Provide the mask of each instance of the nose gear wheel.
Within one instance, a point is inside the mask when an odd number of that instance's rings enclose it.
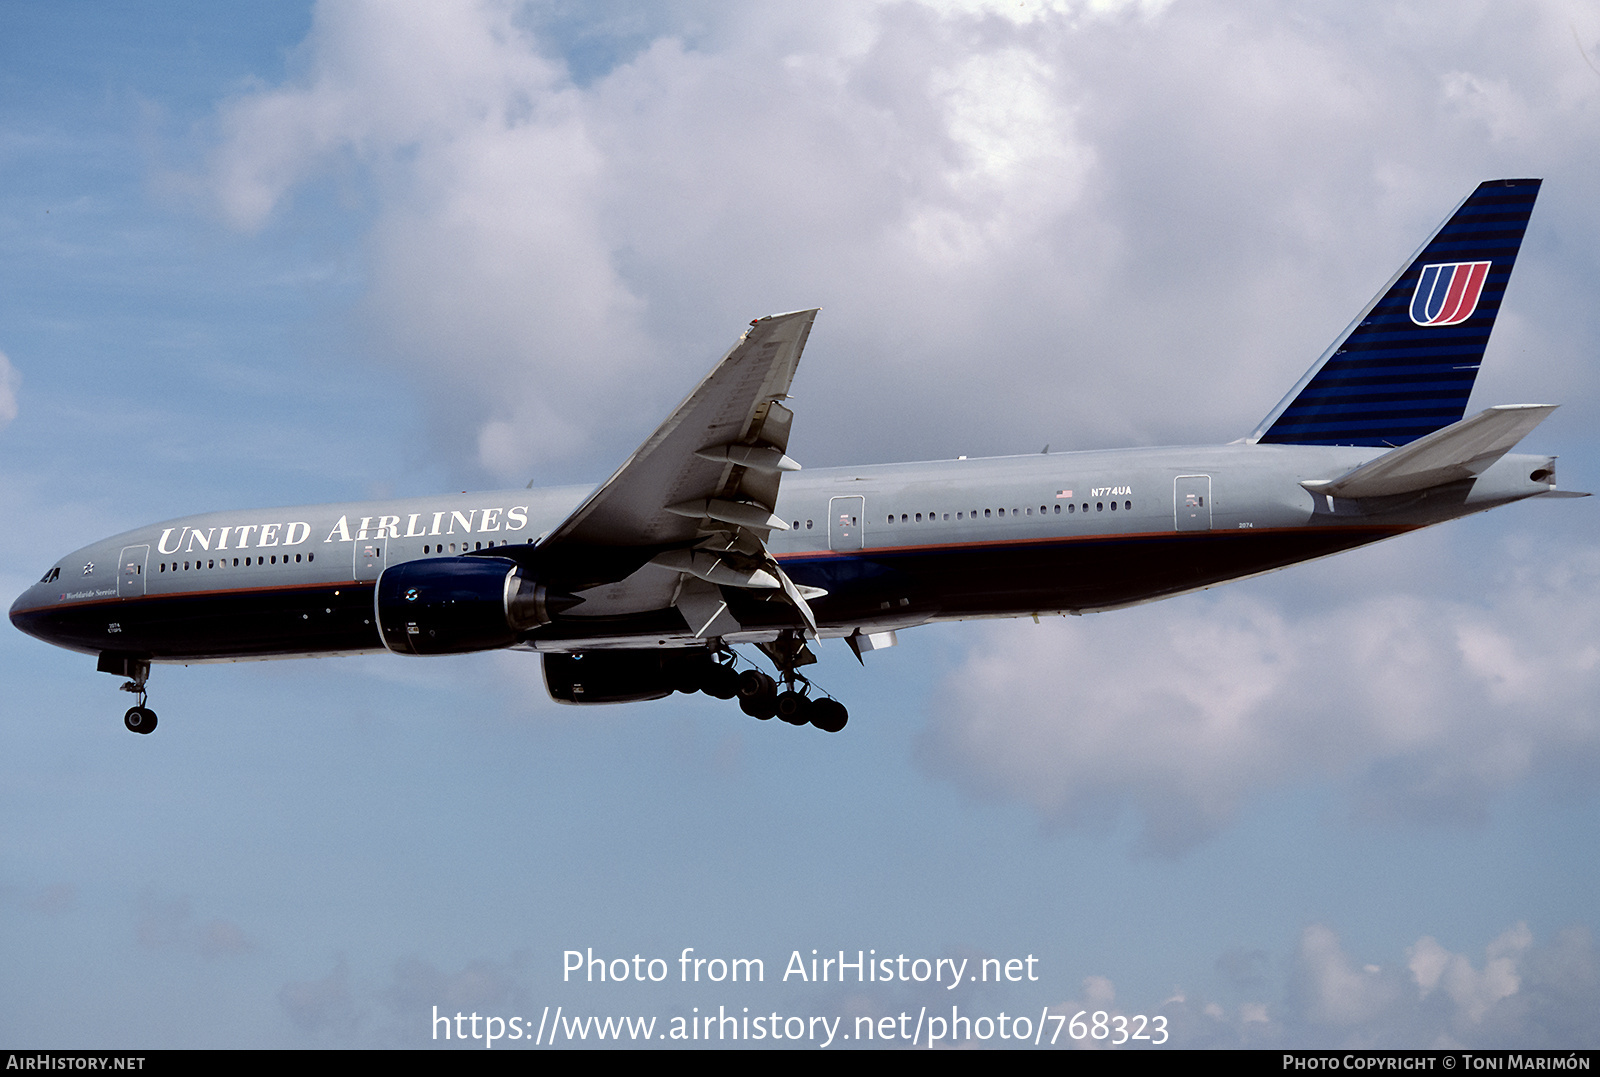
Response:
[[[102,655],[100,665],[101,671],[115,673],[129,677],[128,681],[120,686],[120,690],[134,694],[139,698],[137,704],[125,711],[124,724],[129,731],[147,735],[157,727],[157,717],[155,712],[147,707],[147,696],[146,685],[150,671],[149,660],[122,656]]]

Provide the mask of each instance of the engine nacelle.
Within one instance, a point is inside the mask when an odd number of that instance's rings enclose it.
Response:
[[[706,670],[714,664],[705,649],[662,650],[597,650],[575,653],[546,652],[542,657],[547,691],[555,702],[574,704],[592,704],[634,702],[663,698],[675,690],[689,691],[700,683]]]
[[[442,557],[391,565],[380,574],[375,591],[376,614],[383,645],[396,653],[414,655],[454,654],[501,648],[514,644],[522,632],[552,620],[546,587],[523,578],[518,563],[499,557]]]

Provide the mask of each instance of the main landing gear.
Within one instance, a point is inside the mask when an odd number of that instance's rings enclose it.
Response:
[[[829,733],[842,731],[848,720],[848,712],[844,705],[829,697],[810,698],[811,682],[794,670],[793,664],[780,663],[780,681],[757,669],[735,670],[731,650],[723,650],[727,661],[717,661],[708,654],[706,662],[687,669],[677,685],[679,692],[701,691],[716,698],[737,699],[740,709],[746,714],[763,721],[776,717],[788,724],[799,726],[809,724]]]
[[[146,706],[147,700],[146,684],[150,671],[149,660],[108,653],[103,653],[99,659],[98,670],[130,678],[127,682],[120,686],[121,690],[138,695],[138,703],[125,712],[124,724],[129,731],[141,734],[149,734],[157,727],[157,715]]]
[[[737,675],[737,692],[740,708],[747,714],[760,720],[768,720],[775,717],[791,725],[811,724],[826,732],[840,732],[848,721],[848,710],[836,700],[828,697],[813,699],[808,696],[810,682],[792,670],[783,675],[783,690],[779,692],[779,682],[760,670],[748,669]]]

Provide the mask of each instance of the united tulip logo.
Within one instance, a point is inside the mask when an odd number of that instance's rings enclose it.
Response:
[[[1416,325],[1430,327],[1452,326],[1465,321],[1475,312],[1491,261],[1477,261],[1427,265],[1423,267],[1410,307],[1410,318]]]

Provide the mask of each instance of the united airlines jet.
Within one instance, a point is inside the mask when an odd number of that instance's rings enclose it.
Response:
[[[599,487],[516,490],[388,501],[209,513],[165,521],[95,542],[61,558],[11,606],[15,626],[47,642],[92,655],[139,700],[124,716],[127,729],[146,734],[157,726],[145,692],[152,664],[366,653],[433,656],[502,648],[540,652],[549,693],[563,704],[656,700],[678,690],[734,699],[748,715],[837,731],[847,723],[845,706],[815,690],[804,673],[819,638],[843,638],[857,656],[895,643],[897,631],[935,621],[1102,611],[1160,599],[1305,561],[1525,498],[1585,495],[1556,491],[1554,457],[1509,452],[1554,406],[1502,404],[1466,417],[1466,407],[1541,181],[1513,178],[1482,183],[1398,272],[1251,435],[1225,446],[1064,453],[806,470],[787,455],[794,413],[785,404],[816,310],[758,318],[657,430]],[[735,655],[739,644],[762,652],[776,676]]]

